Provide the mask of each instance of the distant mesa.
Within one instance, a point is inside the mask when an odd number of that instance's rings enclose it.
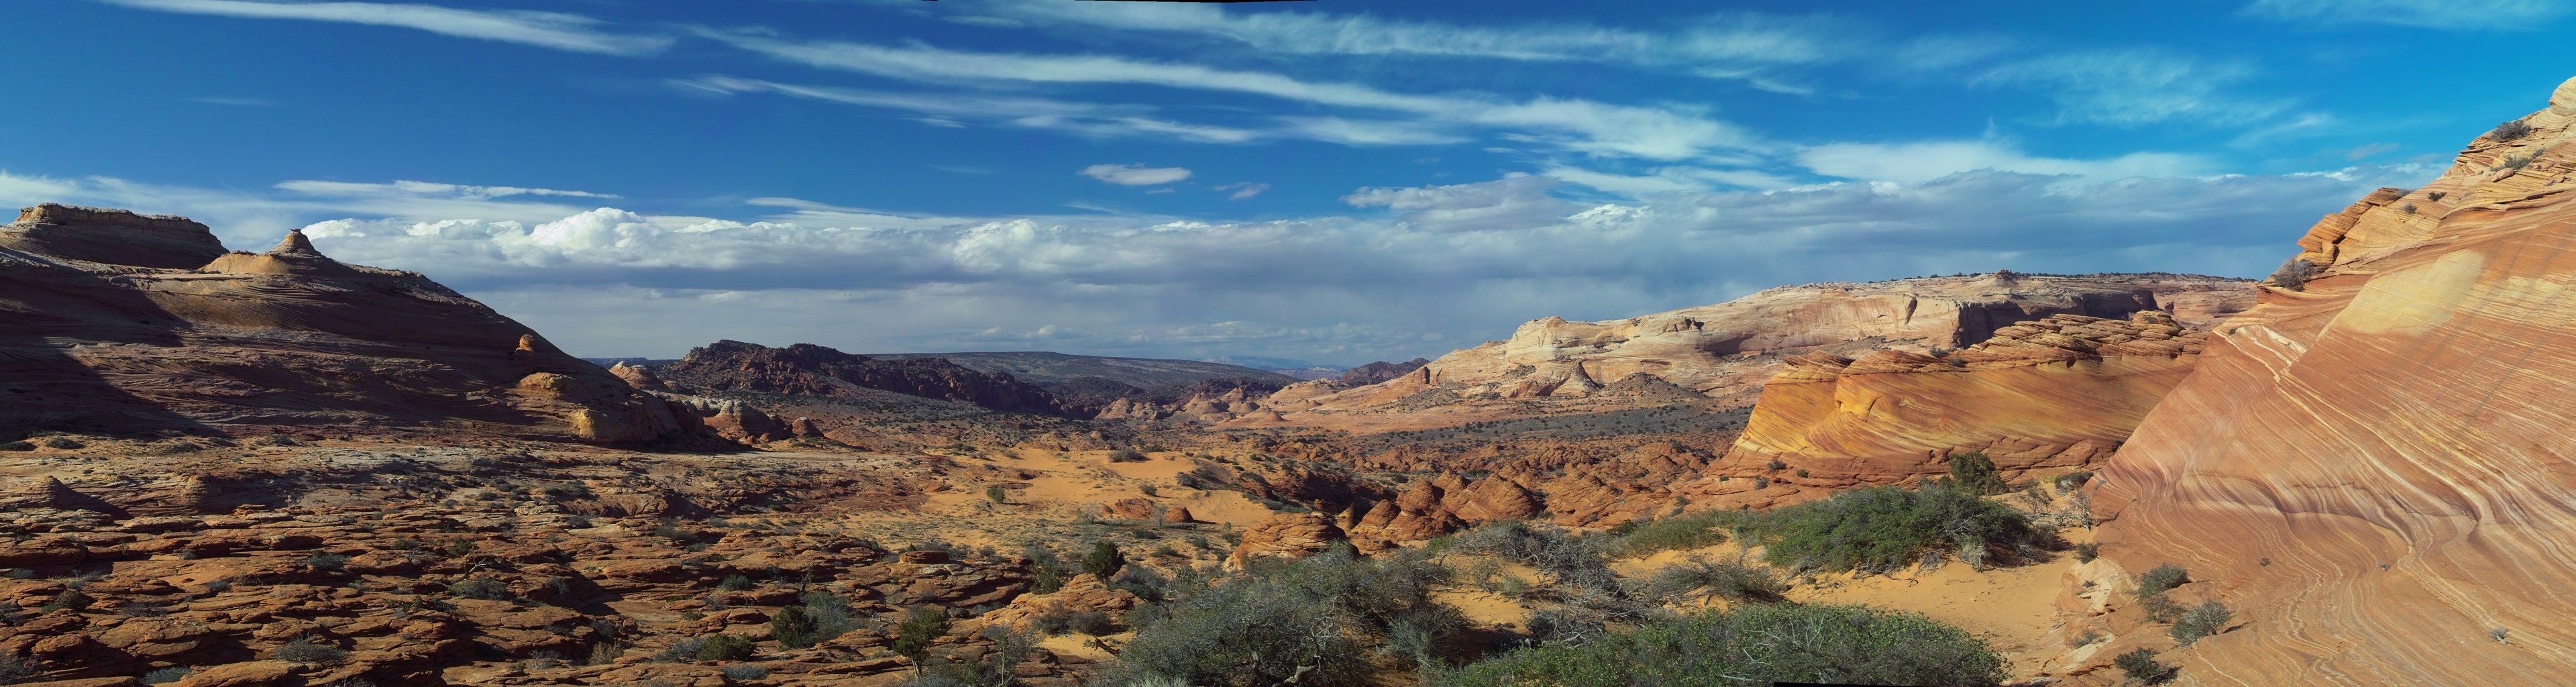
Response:
[[[123,210],[46,203],[23,208],[15,222],[0,227],[0,247],[36,254],[104,264],[163,269],[193,270],[225,254],[226,250],[207,226],[184,217],[140,214]]]

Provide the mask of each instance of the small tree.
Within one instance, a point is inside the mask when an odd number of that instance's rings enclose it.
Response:
[[[1109,579],[1123,568],[1126,562],[1120,550],[1113,544],[1107,541],[1096,541],[1084,561],[1084,571],[1105,581]]]
[[[912,660],[917,666],[926,659],[930,645],[946,634],[948,621],[947,616],[936,608],[914,608],[898,626],[891,647],[898,654]]]
[[[814,618],[801,606],[787,606],[774,615],[771,622],[774,636],[783,648],[798,649],[810,647],[818,641],[814,638],[818,628]]]
[[[995,485],[986,487],[984,493],[985,497],[991,502],[997,504],[1003,504],[1007,503],[1008,493],[1004,487]]]

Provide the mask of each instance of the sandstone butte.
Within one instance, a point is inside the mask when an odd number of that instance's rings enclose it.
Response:
[[[2234,629],[2167,655],[2192,683],[2214,685],[2442,685],[2563,683],[2576,653],[2576,476],[2576,432],[2569,431],[2576,379],[2576,210],[2575,79],[2557,88],[2547,109],[2521,119],[2528,135],[2479,137],[2435,181],[2415,190],[2383,189],[2316,224],[2298,243],[2298,257],[2322,269],[2304,284],[2267,283],[2255,307],[2217,327],[2195,372],[2149,414],[2095,483],[2101,558],[2072,572],[2061,601],[2066,636],[2095,629],[2120,637],[2067,657],[2056,670],[2079,673],[2136,646],[2167,647],[2160,626],[2142,626],[2121,581],[2162,562],[2186,566],[2192,582],[2173,592],[2186,605],[2214,598],[2236,609]]]
[[[474,431],[537,438],[624,441],[652,440],[679,427],[667,404],[636,391],[598,366],[566,355],[530,329],[418,274],[343,264],[321,254],[301,232],[290,232],[275,249],[259,254],[227,251],[205,225],[184,218],[47,204],[24,208],[15,222],[0,227],[0,409],[0,427],[134,430],[247,430],[263,426],[391,427]]]
[[[1602,322],[1578,322],[1552,317],[1524,322],[1509,339],[1454,351],[1388,382],[1355,387],[1327,379],[1292,385],[1269,398],[1268,410],[1228,422],[1230,426],[1306,426],[1367,432],[1444,426],[1540,412],[1595,412],[1608,409],[1582,399],[1638,374],[1703,395],[1744,405],[1795,355],[1820,352],[1861,354],[1889,348],[1954,348],[1984,341],[2014,324],[2061,314],[2123,319],[2133,312],[2163,309],[2185,324],[2205,325],[2250,306],[2245,280],[2170,274],[2026,275],[2002,272],[1986,275],[1918,278],[1868,283],[1827,283],[1775,288],[1723,303]]]
[[[1823,352],[1789,357],[1788,368],[1766,383],[1742,434],[1710,473],[1730,480],[1700,479],[1680,491],[1722,505],[1770,506],[1856,485],[1896,483],[1947,472],[1950,455],[1982,451],[2013,480],[2032,469],[2080,467],[2109,457],[2164,395],[2191,373],[2207,331],[2184,326],[2162,310],[2139,310],[2120,320],[2061,314],[2000,328],[1985,342],[1937,356],[1894,348],[1852,358]]]

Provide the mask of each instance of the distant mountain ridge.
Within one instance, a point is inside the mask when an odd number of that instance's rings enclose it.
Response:
[[[1298,380],[1275,372],[1242,366],[1198,361],[1075,355],[1052,352],[964,352],[960,353],[923,353],[873,354],[868,357],[885,360],[926,359],[944,359],[956,365],[981,372],[1006,374],[1030,384],[1049,386],[1091,377],[1101,378],[1148,390],[1190,385],[1211,380],[1246,380],[1287,384]]]

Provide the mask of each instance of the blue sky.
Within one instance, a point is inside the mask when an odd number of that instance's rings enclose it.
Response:
[[[296,226],[343,260],[423,271],[531,324],[579,354],[668,356],[719,337],[860,350],[1036,350],[1166,357],[1268,355],[1342,364],[1436,354],[1497,337],[1532,317],[1613,318],[1724,300],[1772,285],[1971,271],[2180,271],[2252,276],[2269,271],[2308,223],[2376,186],[2420,184],[2477,132],[2539,108],[2576,58],[2547,46],[2576,20],[2566,3],[2507,0],[2246,0],[2139,3],[1801,3],[1416,1],[1195,4],[1053,0],[784,0],[418,4],[225,0],[43,0],[0,7],[17,34],[0,74],[20,85],[18,102],[0,110],[0,202],[78,201],[207,220],[235,248],[261,248]]]

